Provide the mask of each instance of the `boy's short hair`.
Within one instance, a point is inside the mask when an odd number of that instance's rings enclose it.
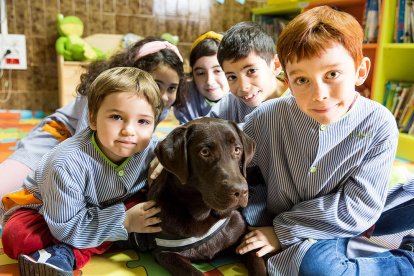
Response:
[[[253,22],[244,21],[246,22],[240,22],[234,25],[229,29],[225,33],[222,40],[219,45],[217,56],[220,65],[223,66],[223,62],[226,60],[232,61],[237,61],[248,56],[252,51],[263,59],[269,64],[274,58],[276,54],[275,44],[271,36],[270,36],[263,30],[261,26]]]
[[[349,53],[354,60],[356,68],[363,59],[362,47],[363,39],[363,31],[361,26],[353,16],[345,12],[338,11],[326,6],[319,6],[311,9],[297,16],[288,24],[279,37],[277,45],[277,53],[284,71],[288,62],[296,61],[297,62],[305,58],[308,59],[314,57],[320,56],[327,48],[335,43],[341,44]]]
[[[92,83],[88,94],[88,108],[92,118],[95,120],[99,109],[100,108],[105,97],[113,93],[126,92],[134,92],[139,96],[144,97],[152,107],[155,115],[155,122],[158,123],[159,118],[164,108],[164,104],[162,100],[162,96],[158,86],[150,74],[140,69],[133,67],[113,67],[115,68],[108,69],[102,72]]]

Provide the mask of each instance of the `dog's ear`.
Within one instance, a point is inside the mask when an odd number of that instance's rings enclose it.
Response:
[[[236,123],[232,122],[231,122],[236,130],[239,136],[243,146],[243,153],[241,162],[242,166],[242,173],[245,178],[247,176],[246,171],[248,163],[251,161],[254,155],[256,147],[256,142],[252,139],[241,130],[240,129]]]
[[[177,176],[181,183],[184,184],[187,182],[188,176],[187,149],[186,133],[188,128],[184,126],[181,126],[174,129],[163,141],[159,142],[155,149],[155,153],[158,159],[165,169]]]

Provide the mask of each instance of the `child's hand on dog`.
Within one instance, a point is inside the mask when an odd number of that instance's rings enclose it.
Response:
[[[160,226],[155,226],[162,221],[157,217],[154,216],[162,210],[160,208],[155,206],[156,205],[155,201],[147,201],[138,204],[127,210],[124,222],[124,225],[128,233],[132,232],[141,233],[152,233],[159,232],[162,230]]]
[[[155,157],[150,163],[149,173],[148,182],[149,186],[151,186],[152,182],[160,175],[164,167],[162,165],[159,161],[157,157]]]
[[[236,249],[237,254],[244,254],[250,251],[257,249],[256,256],[261,257],[269,253],[273,253],[281,250],[281,246],[279,241],[273,228],[274,227],[258,227],[254,228],[253,227],[249,228],[250,232],[245,235],[240,244]]]

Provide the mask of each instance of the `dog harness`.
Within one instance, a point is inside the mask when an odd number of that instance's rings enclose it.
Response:
[[[180,251],[188,249],[198,245],[207,241],[217,233],[221,231],[227,224],[230,218],[223,218],[215,223],[209,230],[207,233],[199,237],[191,237],[183,239],[167,239],[156,237],[155,241],[158,247],[165,250],[172,251]]]

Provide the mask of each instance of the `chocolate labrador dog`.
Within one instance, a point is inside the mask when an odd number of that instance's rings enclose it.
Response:
[[[175,129],[156,147],[155,154],[165,169],[151,186],[148,197],[158,203],[161,208],[160,218],[163,231],[155,237],[156,246],[154,252],[156,260],[174,275],[203,275],[203,273],[194,268],[190,262],[211,260],[220,252],[238,243],[247,230],[246,225],[240,213],[237,209],[246,206],[248,201],[248,188],[246,180],[246,166],[253,156],[255,149],[255,143],[237,127],[235,123],[225,120],[210,118],[199,118]],[[247,254],[246,265],[250,275],[262,275],[267,273],[263,259],[257,257],[253,254]]]

